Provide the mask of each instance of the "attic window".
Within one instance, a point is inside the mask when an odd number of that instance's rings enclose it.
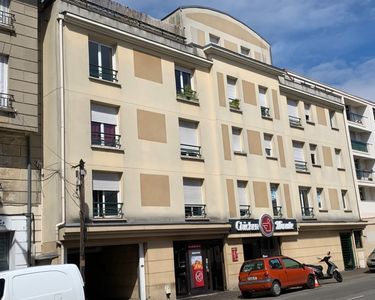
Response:
[[[214,44],[219,45],[220,39],[221,38],[212,34],[209,34],[209,37],[210,43]]]

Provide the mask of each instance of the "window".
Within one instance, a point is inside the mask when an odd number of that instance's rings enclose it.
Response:
[[[240,212],[240,216],[243,217],[250,217],[250,205],[248,187],[248,182],[246,181],[239,181],[241,180],[237,181],[237,193],[239,206]]]
[[[344,169],[342,157],[342,154],[341,149],[335,149],[336,164],[338,169]]]
[[[118,117],[118,108],[96,104],[91,104],[91,141],[92,145],[95,145],[111,147],[120,148],[120,136],[118,133],[117,121]]]
[[[247,261],[242,265],[241,272],[251,272],[253,270],[263,270],[264,268],[264,261],[262,260],[250,260],[252,261]]]
[[[284,264],[286,269],[291,269],[302,268],[302,265],[298,262],[290,258],[281,258]]]
[[[194,121],[182,120],[180,118],[179,122],[180,140],[181,152],[181,156],[196,158],[201,158],[201,146],[199,146],[198,137],[198,125],[199,123]]]
[[[330,124],[332,129],[336,129],[338,128],[337,125],[336,115],[335,111],[330,110],[329,113],[330,120]]]
[[[310,149],[310,154],[311,162],[313,166],[318,166],[320,165],[318,153],[317,146],[318,145],[312,144],[309,145]]]
[[[304,150],[304,143],[295,141],[292,142],[294,155],[295,167],[297,171],[302,171],[307,172],[307,163],[305,159]]]
[[[204,217],[206,216],[205,207],[203,203],[203,192],[202,194],[203,179],[197,178],[183,178],[184,201],[185,205],[185,218]]]
[[[244,153],[243,145],[242,130],[241,128],[233,127],[232,128],[232,145],[234,153]]]
[[[346,190],[342,190],[341,192],[341,196],[343,208],[345,210],[349,209],[348,208],[347,192]]]
[[[289,118],[289,122],[290,126],[296,127],[300,127],[302,126],[301,119],[299,116],[298,107],[298,101],[288,99],[287,101]]]
[[[117,82],[117,72],[119,71],[114,70],[114,66],[113,51],[112,47],[98,43],[93,41],[89,41],[89,59],[90,69],[89,67],[91,77],[99,78],[108,81]]]
[[[241,46],[240,49],[242,55],[246,56],[250,56],[250,49],[249,49],[245,47]]]
[[[266,157],[275,157],[274,149],[273,144],[273,135],[269,134],[264,134],[264,145],[265,153]]]
[[[301,207],[302,213],[302,217],[305,218],[313,218],[314,216],[313,211],[313,207],[310,206],[309,196],[310,188],[306,187],[299,187],[299,194]]]
[[[363,187],[359,187],[359,193],[361,202],[362,201],[366,201],[366,199],[365,195],[366,195],[365,191]]]
[[[270,117],[270,108],[268,107],[267,96],[267,88],[263,87],[259,87],[258,89],[259,99],[259,103],[261,110],[261,116],[264,117]]]
[[[271,183],[270,186],[271,198],[273,210],[273,213],[275,217],[282,217],[282,206],[280,205],[279,192],[279,186],[280,185]]]
[[[311,107],[311,104],[307,103],[304,103],[305,119],[307,123],[313,123],[313,119]]]
[[[120,182],[121,174],[118,173],[108,172],[93,171],[93,184],[93,217],[120,217],[123,215],[122,210],[122,205],[119,201]]]
[[[192,81],[192,77],[193,71],[180,67],[179,67],[176,66],[175,70],[175,74],[176,90],[178,96],[181,96],[188,99],[197,100],[196,90],[195,92],[193,89]]]
[[[269,262],[269,266],[270,264],[271,269],[281,269],[283,268],[279,260],[280,259],[275,258],[274,259],[270,259]]]
[[[360,231],[356,230],[358,231],[353,231],[354,239],[356,247],[357,248],[363,248],[362,237],[362,231]]]
[[[317,201],[318,207],[319,209],[323,209],[324,207],[324,193],[322,188],[318,188],[316,189],[317,195]]]
[[[15,18],[13,14],[9,13],[9,0],[1,0],[0,3],[0,25],[1,25],[13,28],[13,23]]]
[[[227,96],[229,104],[230,109],[240,110],[240,105],[239,100],[237,97],[237,79],[227,76]]]
[[[209,39],[210,43],[214,44],[219,45],[220,39],[221,38],[212,34],[209,34]]]
[[[9,258],[10,242],[10,238],[9,233],[5,232],[0,232],[0,271],[10,270],[9,269]]]
[[[7,109],[13,109],[13,103],[14,99],[13,95],[9,95],[8,92],[8,56],[2,55],[0,55],[0,108]]]

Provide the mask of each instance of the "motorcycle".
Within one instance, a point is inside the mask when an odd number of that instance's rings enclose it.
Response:
[[[329,279],[333,278],[338,282],[342,282],[343,278],[337,267],[334,263],[330,261],[331,256],[330,255],[330,250],[324,258],[318,258],[320,263],[321,262],[325,262],[327,265],[327,271],[325,275],[323,271],[323,266],[319,265],[315,265],[307,264],[304,266],[310,267],[314,272],[317,279]]]

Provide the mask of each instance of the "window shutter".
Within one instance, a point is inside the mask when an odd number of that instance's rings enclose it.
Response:
[[[270,149],[272,149],[272,142],[271,144],[272,137],[269,135],[265,135],[264,138],[264,147]]]
[[[93,190],[108,191],[119,191],[120,174],[116,173],[98,172],[93,172]]]
[[[238,199],[239,205],[249,205],[249,202],[247,190],[247,182],[243,181],[237,181],[237,189]]]
[[[237,98],[236,87],[236,80],[231,78],[227,78],[227,93],[228,99],[235,99]]]
[[[183,180],[184,194],[184,200],[185,204],[201,204],[202,202],[202,181],[201,179],[189,178],[184,178]]]
[[[265,107],[267,107],[266,90],[267,89],[262,88],[259,88],[259,102],[260,106]]]
[[[292,100],[288,100],[287,102],[288,106],[288,112],[289,116],[298,117],[298,111],[297,107],[298,103],[296,101]]]
[[[117,125],[117,116],[118,112],[117,108],[107,106],[103,106],[95,104],[92,104],[91,109],[91,120],[94,122],[102,123],[106,124]]]
[[[304,161],[305,161],[303,150],[303,145],[302,143],[294,142],[293,141],[294,158],[295,160]]]
[[[198,144],[197,131],[197,123],[193,122],[183,121],[180,120],[179,124],[180,136],[180,143],[182,144],[193,145],[197,146]]]
[[[236,151],[242,151],[241,140],[241,130],[236,128],[232,128],[232,136],[233,150]]]

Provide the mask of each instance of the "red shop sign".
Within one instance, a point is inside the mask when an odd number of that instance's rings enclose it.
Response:
[[[233,247],[231,248],[232,258],[232,262],[237,262],[238,260],[238,256],[237,247]]]

